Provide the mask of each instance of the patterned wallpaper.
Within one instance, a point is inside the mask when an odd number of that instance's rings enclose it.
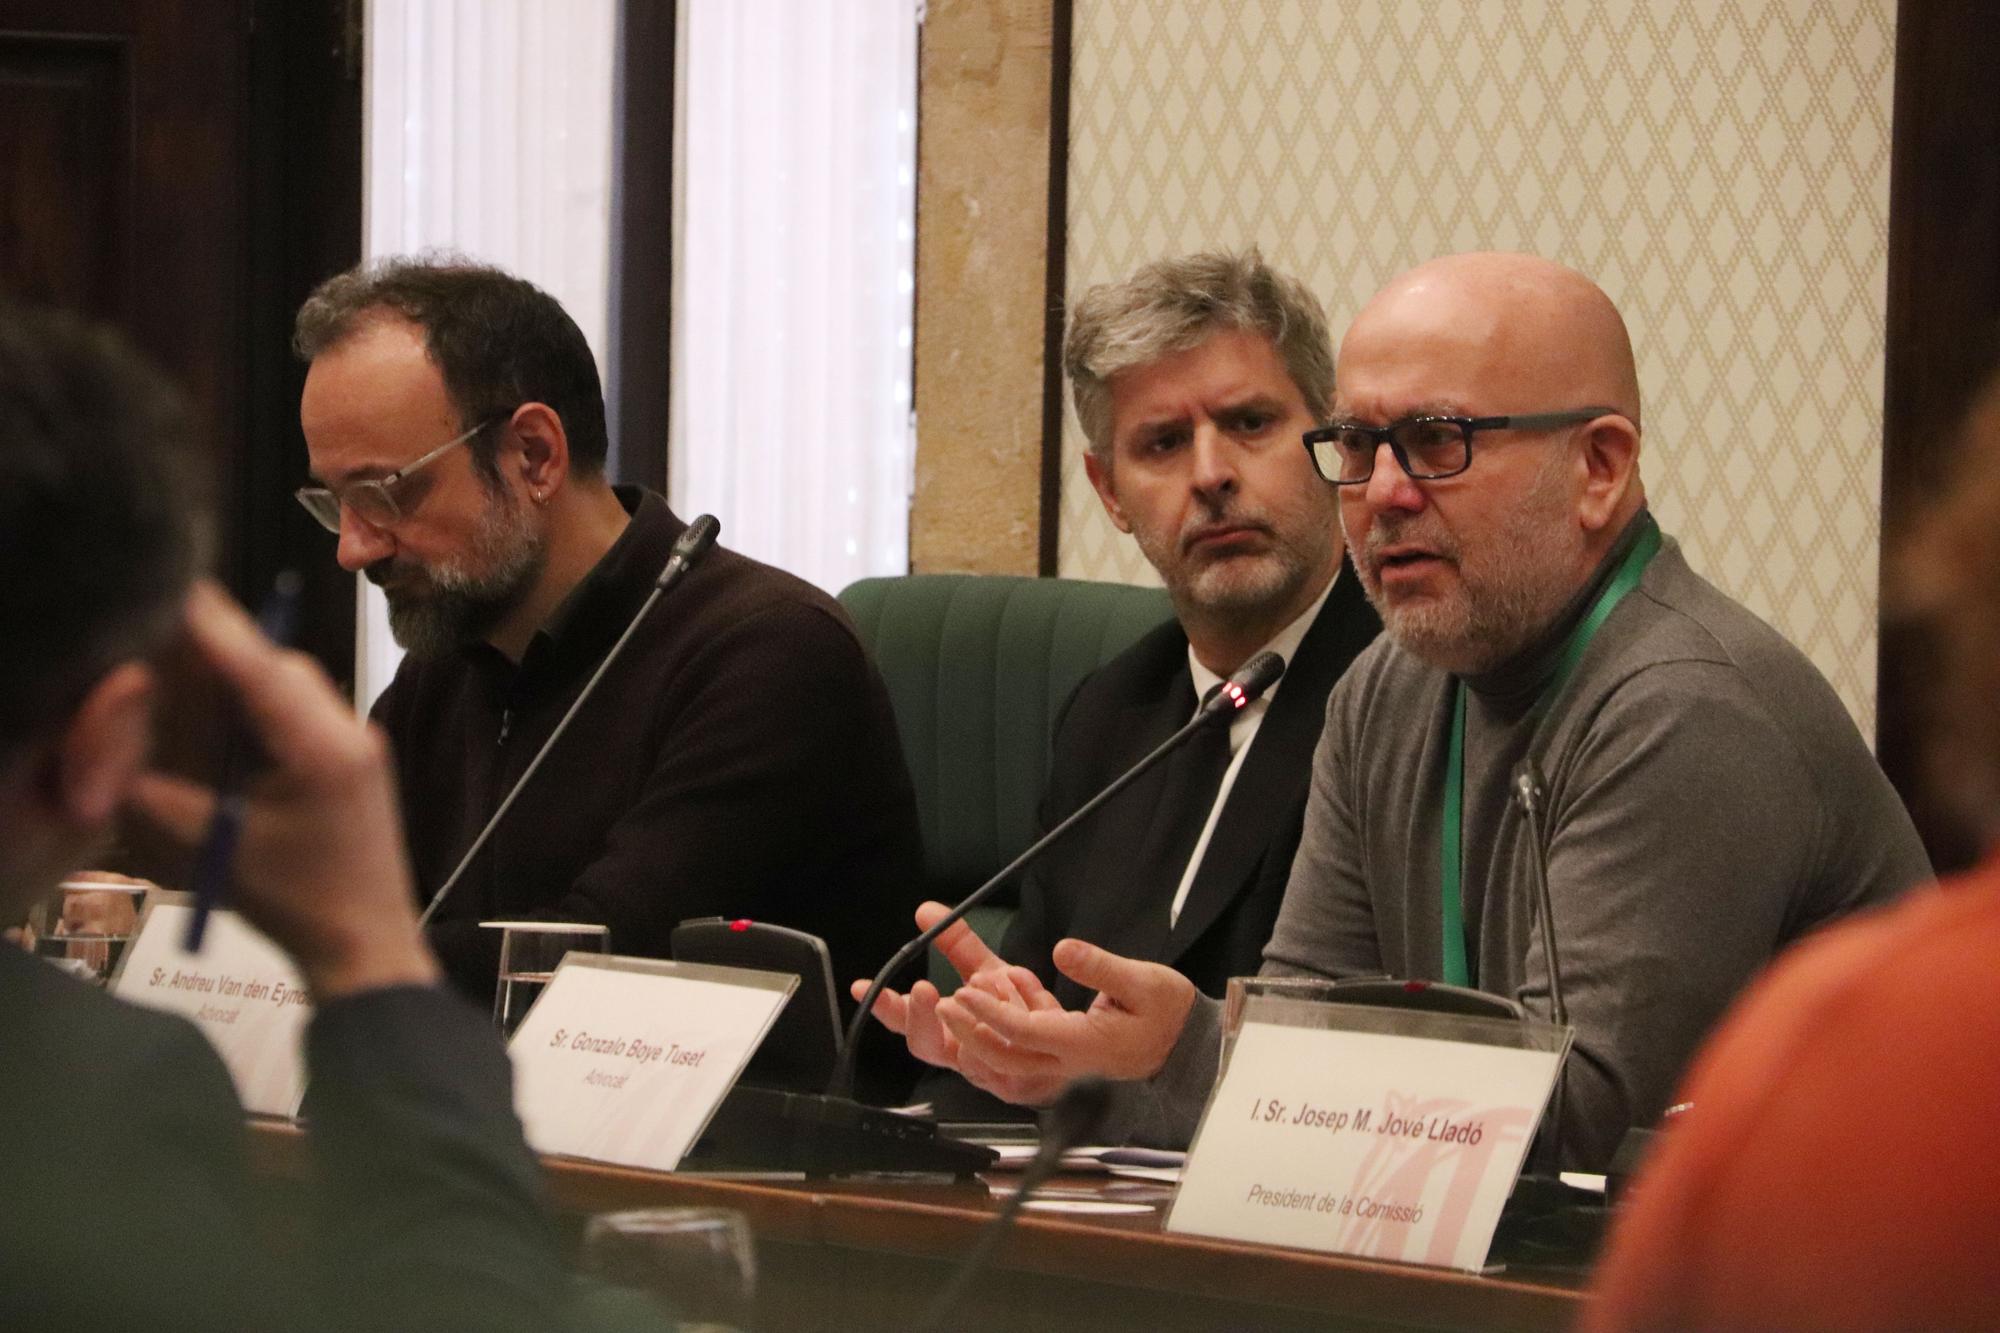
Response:
[[[1388,275],[1436,254],[1475,248],[1527,249],[1591,274],[1624,310],[1635,339],[1647,417],[1644,472],[1655,509],[1698,569],[1782,630],[1824,670],[1868,736],[1874,713],[1881,417],[1894,0],[1075,0],[1066,284],[1072,296],[1162,253],[1251,243],[1315,288],[1338,331]],[[1138,550],[1106,522],[1081,470],[1082,434],[1066,412],[1059,567],[1068,576],[1151,582]]]

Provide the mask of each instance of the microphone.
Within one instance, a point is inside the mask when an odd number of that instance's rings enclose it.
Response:
[[[948,1283],[912,1326],[912,1333],[943,1327],[943,1321],[1015,1222],[1032,1193],[1058,1170],[1066,1153],[1089,1139],[1108,1113],[1112,1098],[1112,1083],[1096,1076],[1087,1076],[1069,1084],[1043,1118],[1042,1134],[1036,1155],[1024,1169],[1017,1191],[1005,1202]]]
[[[655,581],[656,592],[664,593],[682,578],[706,553],[713,545],[719,533],[720,522],[711,514],[703,514],[690,523],[673,545],[668,561]]]
[[[834,1071],[823,1094],[810,1095],[737,1085],[720,1106],[690,1158],[715,1169],[804,1171],[809,1177],[869,1171],[928,1171],[961,1176],[988,1168],[995,1157],[991,1150],[938,1135],[936,1123],[864,1106],[852,1099],[859,1037],[876,1000],[887,981],[953,923],[1102,804],[1202,728],[1224,723],[1270,688],[1284,670],[1283,659],[1264,652],[1219,686],[1184,726],[969,895],[941,921],[901,948],[873,979],[841,1041]],[[1090,1131],[1094,1121],[1073,1131],[1079,1138]],[[1050,1149],[1058,1162],[1062,1148]]]
[[[1512,798],[1524,816],[1531,841],[1529,858],[1541,944],[1543,948],[1553,1019],[1558,1027],[1568,1026],[1544,850],[1544,810],[1547,791],[1538,765],[1531,755],[1519,762],[1512,776]],[[1550,1131],[1550,1155],[1558,1172],[1561,1167],[1561,1144],[1567,1060],[1559,1070],[1552,1096]]]
[[[1044,1116],[1042,1137],[1037,1152],[1024,1173],[1024,1193],[1056,1170],[1065,1154],[1093,1134],[1109,1112],[1113,1088],[1109,1080],[1096,1076],[1085,1076],[1069,1084]]]
[[[661,597],[698,562],[713,544],[719,532],[719,521],[712,515],[703,514],[690,523],[671,548],[671,553],[647,598],[626,627],[449,876],[432,897],[419,918],[420,927],[427,926],[564,732]]]
[[[1246,662],[1233,677],[1215,686],[1204,699],[1197,716],[1221,715],[1230,717],[1263,695],[1287,669],[1284,659],[1275,652],[1264,651]]]
[[[1194,717],[1114,781],[1091,798],[965,898],[943,918],[900,949],[877,974],[861,1000],[845,1034],[827,1094],[842,1098],[852,1098],[859,1038],[875,1002],[888,980],[950,927],[1095,810],[1206,726],[1222,725],[1265,693],[1285,671],[1286,663],[1278,653],[1267,651],[1257,654],[1202,702]]]

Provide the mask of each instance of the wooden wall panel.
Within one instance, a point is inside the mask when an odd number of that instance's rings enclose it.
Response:
[[[83,310],[108,319],[124,313],[125,303],[132,133],[127,44],[117,39],[0,33],[0,286],[19,299]]]
[[[86,313],[116,325],[182,388],[202,452],[196,464],[216,514],[215,570],[239,595],[254,602],[281,568],[296,567],[308,577],[303,641],[338,677],[351,674],[354,581],[334,567],[331,542],[294,506],[289,493],[306,471],[297,425],[298,369],[287,348],[291,314],[312,284],[358,258],[360,210],[359,50],[353,43],[361,0],[0,0],[0,293]],[[167,766],[212,773],[219,753],[222,714],[217,694],[183,663],[166,691],[157,754]],[[185,856],[136,834],[113,865],[174,881],[185,868]]]

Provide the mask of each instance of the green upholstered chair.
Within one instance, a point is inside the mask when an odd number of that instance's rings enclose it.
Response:
[[[1036,810],[1050,761],[1052,727],[1059,709],[1080,680],[1173,614],[1164,589],[1062,579],[942,574],[858,580],[839,594],[887,682],[919,805],[929,896],[950,903],[977,887],[1028,845],[1036,834]],[[1015,896],[1011,885],[996,900],[1001,906],[976,909],[970,920],[982,938],[997,943],[1011,917]],[[950,969],[934,956],[931,975],[941,982],[952,979]]]

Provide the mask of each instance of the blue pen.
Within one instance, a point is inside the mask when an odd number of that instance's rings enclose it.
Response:
[[[192,953],[201,949],[210,912],[222,902],[230,877],[243,814],[241,790],[251,767],[248,757],[255,749],[239,710],[232,704],[229,711],[230,724],[216,806],[195,859],[192,877],[193,907],[184,939],[184,951]],[[288,646],[296,633],[302,580],[296,570],[281,571],[257,616],[264,637],[281,646]]]

